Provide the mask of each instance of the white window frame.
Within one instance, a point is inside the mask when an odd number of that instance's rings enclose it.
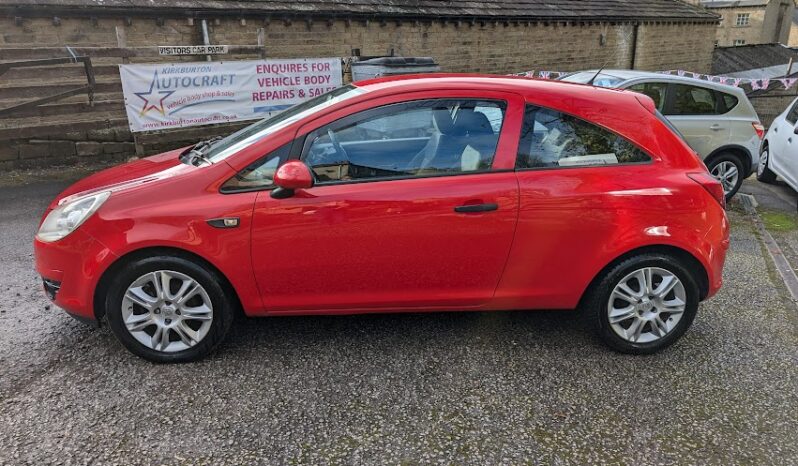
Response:
[[[735,39],[733,43],[733,46],[741,46],[746,45],[746,41],[743,39]]]
[[[743,27],[751,25],[750,24],[750,13],[738,13],[736,17],[735,26],[739,27]]]

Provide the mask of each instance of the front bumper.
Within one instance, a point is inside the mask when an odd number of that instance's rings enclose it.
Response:
[[[94,302],[94,291],[102,274],[117,257],[107,247],[79,228],[63,239],[50,243],[34,240],[34,248],[36,269],[42,278],[45,292],[54,304],[63,309],[76,318],[83,321],[95,321]]]

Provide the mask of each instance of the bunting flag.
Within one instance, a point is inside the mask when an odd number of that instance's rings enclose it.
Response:
[[[790,88],[798,82],[798,78],[786,78],[778,80],[784,87],[785,90]]]
[[[759,90],[766,89],[769,87],[770,81],[769,79],[763,79],[759,80],[751,80],[750,84],[753,91],[754,90]]]
[[[773,78],[753,79],[703,74],[682,70],[667,70],[665,71],[659,71],[658,73],[682,76],[689,76],[698,79],[703,79],[712,82],[739,87],[745,84],[749,84],[752,90],[767,90],[772,81],[779,81],[785,90],[792,88],[798,84],[798,78]],[[544,79],[556,79],[569,74],[568,72],[550,71],[538,71],[532,70],[526,72],[516,73],[515,75],[533,78],[538,77]]]

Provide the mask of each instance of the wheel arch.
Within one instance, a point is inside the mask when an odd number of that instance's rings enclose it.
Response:
[[[222,287],[228,295],[233,297],[233,302],[236,307],[235,311],[238,315],[244,311],[238,293],[224,273],[212,263],[198,254],[177,247],[161,246],[154,246],[133,250],[115,260],[102,274],[99,279],[93,295],[93,308],[95,317],[99,323],[105,315],[104,297],[116,272],[126,265],[136,260],[154,256],[171,256],[188,260],[205,267],[218,277]]]
[[[709,166],[710,163],[716,158],[728,153],[738,156],[743,164],[745,172],[743,178],[746,178],[750,175],[753,164],[752,159],[752,155],[748,149],[743,146],[731,144],[723,146],[715,150],[707,156],[704,160],[705,165]]]
[[[679,261],[691,273],[699,288],[699,300],[703,301],[709,293],[709,277],[706,268],[701,261],[688,251],[679,247],[670,245],[648,245],[633,249],[622,254],[611,261],[607,264],[597,273],[583,292],[579,302],[580,309],[584,301],[596,284],[605,276],[608,271],[616,265],[634,256],[647,253],[658,253],[667,255],[672,257]]]

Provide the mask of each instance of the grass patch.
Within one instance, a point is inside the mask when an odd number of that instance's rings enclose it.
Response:
[[[798,220],[794,214],[789,214],[781,212],[769,211],[760,211],[759,213],[766,228],[771,231],[780,232],[798,230]]]

